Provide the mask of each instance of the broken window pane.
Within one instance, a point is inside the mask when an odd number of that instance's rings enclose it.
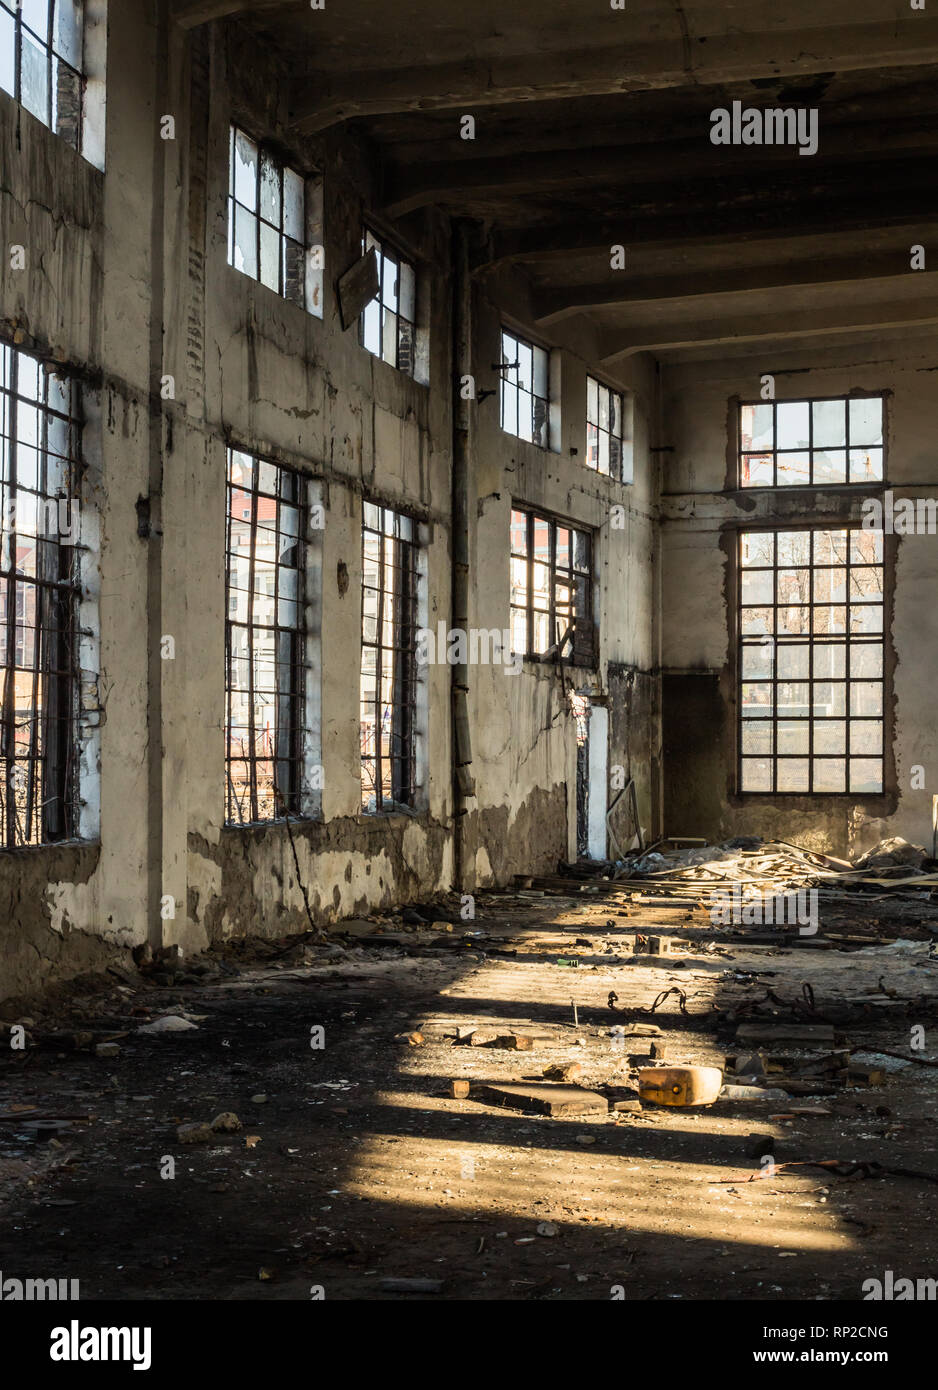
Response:
[[[230,127],[229,261],[234,267],[300,307],[313,307],[307,304],[305,226],[305,181],[299,173],[283,165],[272,151],[261,147],[241,130]]]
[[[785,401],[772,404],[743,403],[739,405],[738,426],[739,480],[741,487],[833,486],[883,480],[883,427],[884,397],[858,399],[843,398],[806,401]]]
[[[16,76],[15,71],[15,19],[5,8],[0,7],[0,87],[10,95],[15,95]]]
[[[548,409],[547,390],[547,353],[541,348],[502,329],[500,382],[501,400],[500,423],[503,430],[539,447],[547,448]]]
[[[80,70],[82,65],[82,11],[81,0],[55,0],[55,19],[53,41],[54,51],[74,69]]]
[[[233,174],[233,186],[235,199],[252,212],[257,212],[258,166],[258,146],[243,131],[235,130],[233,157],[234,161]]]
[[[280,270],[281,238],[279,232],[261,220],[260,225],[260,281],[269,288],[279,292],[280,286]]]
[[[417,362],[415,311],[416,279],[413,266],[381,243],[375,235],[366,229],[362,241],[363,249],[376,248],[379,281],[378,294],[363,310],[360,320],[360,343],[371,353],[412,378],[415,374]]]
[[[532,656],[543,655],[564,638],[563,654],[568,657],[575,655],[576,664],[590,665],[594,659],[592,568],[590,533],[549,518],[514,509],[511,514],[510,544],[513,556],[510,562],[510,601],[517,614],[525,606],[531,614],[529,646],[528,621],[512,616],[512,639],[516,652]],[[525,558],[529,547],[529,534],[531,561]]]
[[[587,466],[602,474],[621,480],[623,403],[621,394],[604,385],[591,376],[587,376],[587,434],[584,460]]]
[[[234,267],[252,278],[257,278],[258,271],[257,256],[257,220],[255,216],[237,203],[234,206],[235,215],[234,232]]]
[[[52,123],[53,129],[73,147],[78,148],[80,139],[82,94],[80,75],[66,64],[53,58],[53,104]]]
[[[20,98],[24,107],[44,123],[49,123],[49,62],[46,49],[42,47],[24,31],[21,37],[21,44]]]
[[[305,212],[305,181],[298,173],[288,167],[283,168],[283,232],[289,238],[305,245],[306,241]]]
[[[281,227],[281,170],[268,151],[262,151],[260,158],[260,201],[259,206],[260,216],[279,231]]]
[[[305,263],[306,259],[304,247],[298,243],[287,238],[283,238],[283,252],[284,256],[283,273],[283,293],[286,298],[301,307],[305,305]]]

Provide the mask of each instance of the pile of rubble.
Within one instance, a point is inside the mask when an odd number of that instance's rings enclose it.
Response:
[[[860,890],[883,892],[931,892],[938,884],[935,861],[928,858],[924,849],[899,838],[886,839],[853,863],[784,842],[764,842],[755,837],[738,837],[718,846],[675,847],[674,840],[661,841],[650,849],[615,862],[613,876],[617,880],[641,880],[654,882],[655,891],[674,897],[698,897],[702,890],[738,885],[766,894],[810,887],[830,893]]]

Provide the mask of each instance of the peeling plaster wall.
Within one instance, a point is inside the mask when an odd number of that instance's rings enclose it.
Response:
[[[609,766],[633,767],[638,783],[641,820],[655,834],[658,814],[657,777],[652,760],[657,757],[657,640],[655,599],[657,476],[650,448],[656,389],[655,364],[645,357],[627,358],[599,376],[632,397],[634,481],[626,486],[585,467],[586,374],[597,359],[596,344],[569,327],[555,336],[551,365],[553,385],[559,396],[561,428],[547,451],[508,435],[500,429],[498,391],[478,407],[474,446],[471,623],[487,630],[509,625],[509,524],[512,503],[541,508],[594,531],[595,616],[599,627],[598,664],[594,670],[561,670],[555,665],[526,661],[519,676],[488,665],[470,669],[470,703],[477,796],[470,803],[467,843],[472,846],[478,885],[507,882],[513,874],[554,871],[558,860],[576,858],[576,726],[565,690],[589,690],[592,699],[611,705]],[[478,384],[498,387],[492,364],[499,361],[501,325],[541,342],[541,334],[524,326],[532,320],[524,286],[501,277],[476,295],[474,357]],[[626,669],[651,697],[637,703],[629,730]],[[622,508],[623,527],[611,525],[612,507]]]
[[[16,273],[0,255],[0,332],[72,367],[82,376],[89,494],[101,538],[94,557],[100,647],[87,689],[98,696],[99,765],[86,780],[84,825],[99,817],[99,836],[89,842],[0,856],[0,998],[94,967],[145,941],[197,951],[227,936],[302,931],[309,925],[289,835],[283,825],[237,828],[224,825],[225,458],[229,442],[296,467],[320,485],[327,519],[321,542],[320,668],[314,702],[321,720],[322,819],[292,825],[298,867],[316,923],[430,896],[454,885],[455,866],[451,742],[451,668],[440,663],[425,672],[424,800],[414,816],[361,816],[358,719],[362,499],[367,496],[415,514],[422,528],[426,623],[450,622],[452,419],[450,227],[432,208],[403,219],[393,230],[419,267],[418,318],[429,356],[429,388],[371,357],[339,320],[334,282],[358,258],[363,218],[380,234],[381,174],[373,153],[346,130],[293,140],[282,105],[287,87],[274,61],[218,23],[193,31],[156,27],[157,6],[124,0],[108,5],[105,168],[95,169],[0,92],[0,209],[4,241],[27,247],[27,269]],[[585,374],[598,349],[573,322],[553,336],[563,421],[557,452],[544,453],[501,433],[497,394],[477,407],[471,483],[471,624],[489,629],[509,625],[508,520],[512,498],[592,527],[596,531],[598,666],[565,677],[611,706],[609,763],[634,770],[646,828],[659,816],[657,777],[656,477],[648,447],[658,382],[649,358],[620,361],[605,379],[634,394],[634,484],[625,488],[583,467]],[[575,852],[575,728],[557,669],[528,664],[518,678],[489,667],[473,668],[469,700],[477,794],[462,819],[473,883],[506,882],[514,872],[548,869]],[[226,264],[229,121],[278,140],[288,161],[324,174],[325,269],[322,319],[293,306]],[[491,388],[503,312],[520,332],[533,320],[523,286],[511,281],[477,286],[473,362],[479,384]],[[613,504],[624,507],[624,529],[609,529]],[[175,117],[173,139],[159,136],[164,114]],[[173,638],[174,658],[159,657],[163,638]]]
[[[744,833],[778,837],[837,854],[856,855],[884,836],[898,835],[930,847],[932,796],[938,792],[938,767],[933,758],[938,732],[932,659],[938,632],[934,595],[938,571],[938,535],[886,538],[887,674],[886,743],[886,790],[883,796],[739,797],[735,790],[736,695],[732,672],[728,599],[734,535],[739,528],[790,518],[793,524],[816,518],[819,523],[860,519],[860,497],[832,491],[815,496],[802,488],[776,497],[727,490],[727,415],[729,398],[757,399],[762,372],[775,372],[777,400],[847,394],[853,389],[887,391],[887,481],[897,497],[938,497],[938,399],[935,389],[938,340],[922,337],[900,343],[884,341],[755,359],[673,365],[663,369],[662,418],[667,422],[664,443],[673,447],[664,474],[662,508],[662,636],[666,830],[669,834],[706,836],[713,840]],[[913,767],[924,768],[924,788],[913,788]]]
[[[137,5],[112,6],[107,138],[108,170],[106,177],[0,92],[0,333],[24,349],[75,368],[82,377],[86,474],[81,510],[104,507],[98,552],[86,557],[86,585],[98,589],[99,667],[82,675],[97,688],[100,764],[84,782],[82,823],[98,820],[100,843],[72,844],[0,855],[0,997],[21,993],[50,979],[101,966],[146,935],[147,824],[146,803],[146,553],[136,534],[135,499],[146,492],[149,376],[150,192],[153,145],[153,34]],[[12,271],[8,249],[14,242],[26,248],[26,269]]]
[[[432,214],[413,220],[405,246],[418,264],[418,317],[423,317],[431,364],[429,389],[373,357],[359,346],[357,326],[342,330],[334,281],[359,258],[363,212],[374,200],[370,164],[353,142],[336,137],[284,147],[299,165],[324,170],[325,290],[322,320],[291,304],[227,265],[228,129],[232,118],[255,136],[280,130],[277,76],[216,25],[206,40],[211,99],[206,113],[207,163],[204,223],[190,239],[190,252],[205,266],[197,287],[201,315],[199,424],[187,410],[185,479],[178,478],[180,516],[201,518],[207,545],[186,548],[186,624],[200,655],[185,677],[190,714],[179,732],[186,788],[186,912],[167,925],[170,938],[192,951],[225,936],[307,930],[308,921],[287,832],[282,825],[241,828],[224,826],[224,572],[225,450],[228,441],[291,465],[322,482],[324,506],[319,697],[321,715],[322,821],[292,825],[300,873],[317,924],[443,891],[451,883],[449,670],[431,667],[427,677],[426,762],[430,776],[417,816],[361,816],[357,708],[360,654],[362,497],[407,510],[425,523],[426,600],[432,621],[448,612],[450,579],[448,526],[452,428],[449,402],[448,227]],[[194,347],[181,317],[175,351],[181,361]]]

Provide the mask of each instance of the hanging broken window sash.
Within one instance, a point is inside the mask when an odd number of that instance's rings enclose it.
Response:
[[[416,274],[413,264],[378,238],[374,233],[366,228],[362,240],[363,257],[373,250],[375,256],[378,282],[376,294],[364,307],[359,321],[360,342],[369,352],[408,376],[414,377],[416,369]]]

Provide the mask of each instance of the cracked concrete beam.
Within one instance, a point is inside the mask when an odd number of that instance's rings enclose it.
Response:
[[[695,85],[715,85],[755,79],[788,79],[811,74],[913,66],[938,62],[938,20],[915,15],[913,23],[883,22],[775,32],[738,31],[696,37],[688,60],[685,40],[679,33],[663,41],[609,45],[555,53],[542,51],[500,60],[458,60],[433,66],[351,72],[338,79],[312,69],[296,79],[290,104],[293,125],[313,134],[350,118],[411,111],[452,109],[469,103],[480,106],[573,98]],[[207,2],[192,9],[218,9]]]

